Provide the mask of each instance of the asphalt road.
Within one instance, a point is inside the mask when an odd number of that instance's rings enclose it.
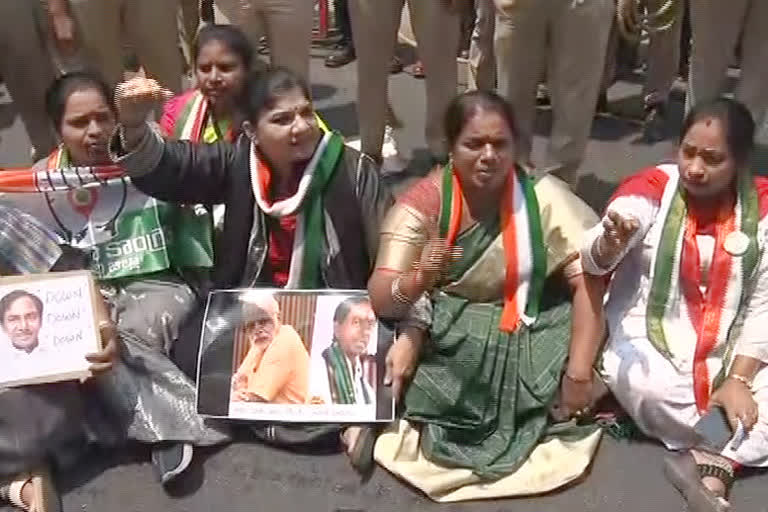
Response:
[[[605,437],[589,475],[583,481],[565,490],[544,497],[463,504],[436,505],[380,468],[366,484],[359,481],[342,455],[298,455],[243,441],[218,450],[201,450],[190,472],[170,494],[164,491],[154,480],[146,449],[137,445],[118,454],[101,453],[90,456],[74,470],[59,476],[66,511],[90,512],[115,511],[216,512],[228,511],[269,512],[352,512],[431,511],[454,512],[549,511],[636,512],[685,510],[682,500],[665,481],[661,472],[662,448],[652,443],[617,442]],[[601,209],[616,183],[631,172],[670,156],[674,145],[671,141],[649,146],[638,143],[638,125],[613,117],[600,117],[596,121],[577,191],[596,209]],[[314,59],[312,71],[316,104],[328,122],[348,136],[356,135],[355,65],[336,70],[326,70],[319,59]],[[415,161],[409,175],[424,172],[425,147],[423,134],[424,110],[423,84],[404,73],[391,79],[391,95],[396,112],[406,126],[399,135],[402,150],[413,150]],[[0,97],[0,167],[29,163],[28,139],[7,95]],[[736,482],[732,501],[735,510],[745,512],[768,512],[768,475],[755,474]],[[623,112],[638,111],[640,103],[638,83],[622,82],[609,91],[613,108]],[[546,133],[550,115],[543,109],[539,119],[539,134]],[[678,102],[670,127],[672,134],[683,109]],[[537,136],[536,151],[540,156],[546,140]]]

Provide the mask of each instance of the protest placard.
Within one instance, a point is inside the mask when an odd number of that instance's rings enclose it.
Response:
[[[0,278],[0,388],[86,378],[91,375],[88,369],[90,365],[85,356],[100,350],[101,343],[95,318],[95,290],[90,271],[75,271],[24,276]]]
[[[393,333],[377,321],[366,292],[333,290],[315,291],[258,289],[217,290],[210,294],[203,329],[198,369],[198,411],[201,415],[237,419],[284,422],[333,422],[344,423],[392,421],[394,412],[391,390],[383,385],[386,350],[391,344]]]

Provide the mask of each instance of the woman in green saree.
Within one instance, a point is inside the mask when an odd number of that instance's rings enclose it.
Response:
[[[458,96],[446,113],[445,130],[452,152],[448,166],[436,170],[405,192],[384,222],[376,269],[368,285],[374,308],[380,317],[399,319],[401,333],[388,356],[388,378],[398,396],[408,377],[414,377],[403,396],[404,420],[377,440],[375,460],[440,502],[547,492],[579,477],[587,467],[599,439],[599,432],[569,419],[586,414],[593,394],[593,367],[602,334],[601,287],[582,273],[579,256],[582,234],[597,216],[558,179],[548,175],[536,183],[516,164],[515,125],[511,107],[496,94],[477,91]]]

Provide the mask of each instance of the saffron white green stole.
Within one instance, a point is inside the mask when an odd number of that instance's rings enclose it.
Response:
[[[296,227],[288,281],[285,288],[294,289],[312,289],[322,286],[320,271],[320,265],[325,233],[325,212],[323,202],[324,191],[333,176],[344,149],[344,142],[342,136],[326,130],[300,180],[297,191],[293,196],[273,203],[269,199],[271,173],[267,165],[259,156],[255,147],[251,146],[250,157],[251,182],[258,208],[266,215],[277,218],[293,215],[297,215]]]
[[[744,304],[759,258],[757,231],[759,219],[758,198],[752,175],[747,172],[740,173],[737,182],[737,200],[734,208],[719,215],[716,223],[714,248],[709,269],[706,290],[701,290],[699,255],[696,243],[697,229],[696,220],[688,211],[684,190],[679,184],[679,174],[676,166],[660,166],[669,176],[661,202],[657,219],[663,219],[656,243],[657,250],[651,265],[651,284],[646,313],[647,334],[650,341],[659,352],[672,361],[675,354],[690,353],[691,347],[695,347],[693,362],[694,390],[699,410],[707,409],[713,382],[718,382],[727,370],[732,350],[732,334]],[[714,353],[722,353],[724,362],[719,375],[711,380],[707,360]]]
[[[532,325],[538,315],[541,296],[546,276],[547,266],[546,249],[544,245],[538,202],[531,178],[519,168],[509,170],[499,211],[505,261],[504,305],[499,328],[506,332],[514,332],[521,324]],[[463,198],[460,181],[449,163],[443,170],[442,189],[442,201],[439,224],[441,236],[451,245],[455,244],[461,224]]]

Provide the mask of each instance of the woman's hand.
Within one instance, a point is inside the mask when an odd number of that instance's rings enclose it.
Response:
[[[713,394],[710,401],[710,406],[717,405],[724,407],[730,426],[735,430],[740,419],[746,431],[750,430],[756,424],[758,417],[758,406],[753,397],[753,394],[747,385],[733,378],[727,378],[724,382]]]
[[[89,370],[94,376],[97,376],[111,370],[119,354],[119,348],[117,337],[118,336],[117,329],[113,322],[106,320],[101,320],[98,324],[103,347],[99,352],[93,353],[86,355],[86,359],[91,363]]]
[[[386,372],[384,380],[384,385],[392,387],[394,397],[398,403],[407,384],[410,380],[417,367],[425,334],[422,330],[412,327],[406,327],[397,338],[392,346],[389,350],[386,357]]]
[[[449,259],[450,246],[447,240],[443,238],[429,239],[423,248],[420,260],[415,265],[417,280],[423,291],[430,291],[435,287],[444,271]]]
[[[111,319],[109,306],[101,294],[97,286],[92,283],[92,288],[95,299],[94,304],[94,312],[102,344],[102,349],[98,352],[86,355],[86,360],[91,363],[89,370],[94,376],[99,375],[111,370],[119,354],[118,332],[116,326]]]
[[[587,377],[581,377],[577,378],[569,376],[567,372],[563,376],[561,383],[561,387],[560,400],[558,406],[558,420],[563,420],[574,417],[579,418],[588,414],[592,405],[593,388],[594,384],[590,368],[590,375]]]
[[[597,263],[602,267],[606,267],[614,263],[616,259],[627,247],[631,239],[639,228],[639,222],[634,217],[626,218],[617,212],[609,210],[602,222],[604,230],[603,234],[597,241],[596,254],[593,254]]]
[[[446,274],[450,265],[461,258],[462,250],[460,247],[452,247],[446,239],[436,237],[428,240],[423,249],[420,260],[414,264],[414,282],[418,288],[417,292],[412,296],[419,297],[422,293],[431,291],[438,283],[442,276]]]
[[[171,98],[174,94],[161,86],[156,80],[140,77],[136,77],[116,85],[115,103],[119,116],[119,121],[127,128],[135,128],[143,125],[147,120],[150,114],[164,102]]]

